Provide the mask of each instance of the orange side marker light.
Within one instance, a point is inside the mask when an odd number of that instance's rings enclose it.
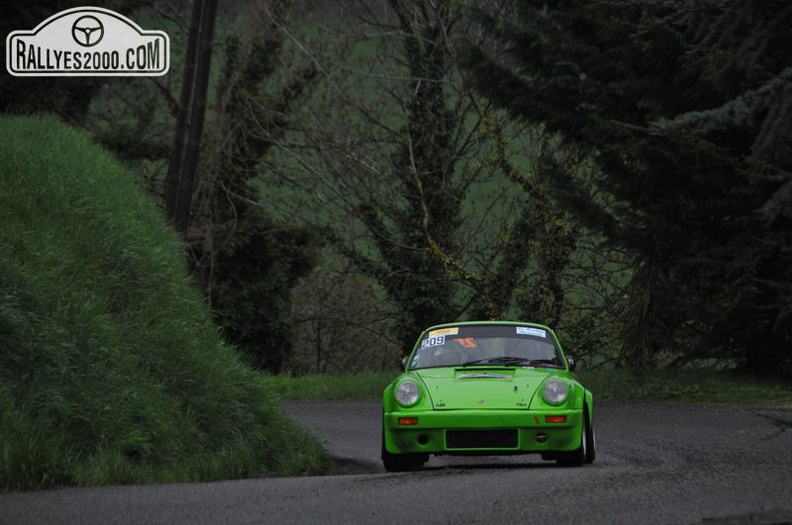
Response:
[[[419,422],[419,418],[415,417],[402,417],[398,418],[398,424],[401,425],[417,425]]]
[[[566,423],[567,419],[566,415],[549,415],[545,417],[545,419],[546,423],[557,424],[561,424]]]

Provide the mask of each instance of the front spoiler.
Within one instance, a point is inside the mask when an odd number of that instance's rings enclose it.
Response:
[[[459,410],[397,411],[383,414],[383,443],[388,452],[396,454],[412,454],[416,453],[442,455],[504,455],[559,452],[576,450],[581,444],[581,427],[583,420],[583,410],[558,409],[542,410],[471,410]],[[449,449],[446,445],[446,430],[486,430],[516,429],[518,438],[516,447],[492,448]],[[545,416],[566,416],[566,423],[548,423]],[[418,425],[399,425],[399,418],[418,418]]]

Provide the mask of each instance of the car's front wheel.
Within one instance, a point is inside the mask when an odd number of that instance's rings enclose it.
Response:
[[[420,469],[428,460],[428,454],[398,454],[389,452],[386,447],[385,442],[384,429],[383,431],[381,453],[381,457],[385,470],[389,472],[402,472],[416,470]]]
[[[577,467],[582,466],[587,463],[593,463],[595,456],[595,441],[593,427],[589,417],[587,408],[584,406],[583,412],[584,420],[581,426],[581,444],[576,450],[568,452],[561,452],[557,457],[557,462],[560,466],[571,467]]]
[[[586,412],[586,422],[588,426],[586,437],[587,439],[587,446],[585,456],[585,463],[593,463],[596,457],[596,443],[594,426],[593,421],[589,419],[587,410]]]

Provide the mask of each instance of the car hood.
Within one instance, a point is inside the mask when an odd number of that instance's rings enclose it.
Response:
[[[528,409],[538,389],[553,371],[541,369],[514,367],[469,367],[467,368],[436,368],[417,370],[415,372],[425,384],[434,409],[441,410],[468,409],[472,408],[489,409]]]

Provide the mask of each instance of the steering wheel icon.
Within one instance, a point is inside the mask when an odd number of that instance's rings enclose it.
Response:
[[[75,41],[80,45],[84,47],[90,47],[94,46],[100,42],[104,35],[104,27],[100,20],[93,16],[87,15],[76,20],[72,27],[72,35]]]

